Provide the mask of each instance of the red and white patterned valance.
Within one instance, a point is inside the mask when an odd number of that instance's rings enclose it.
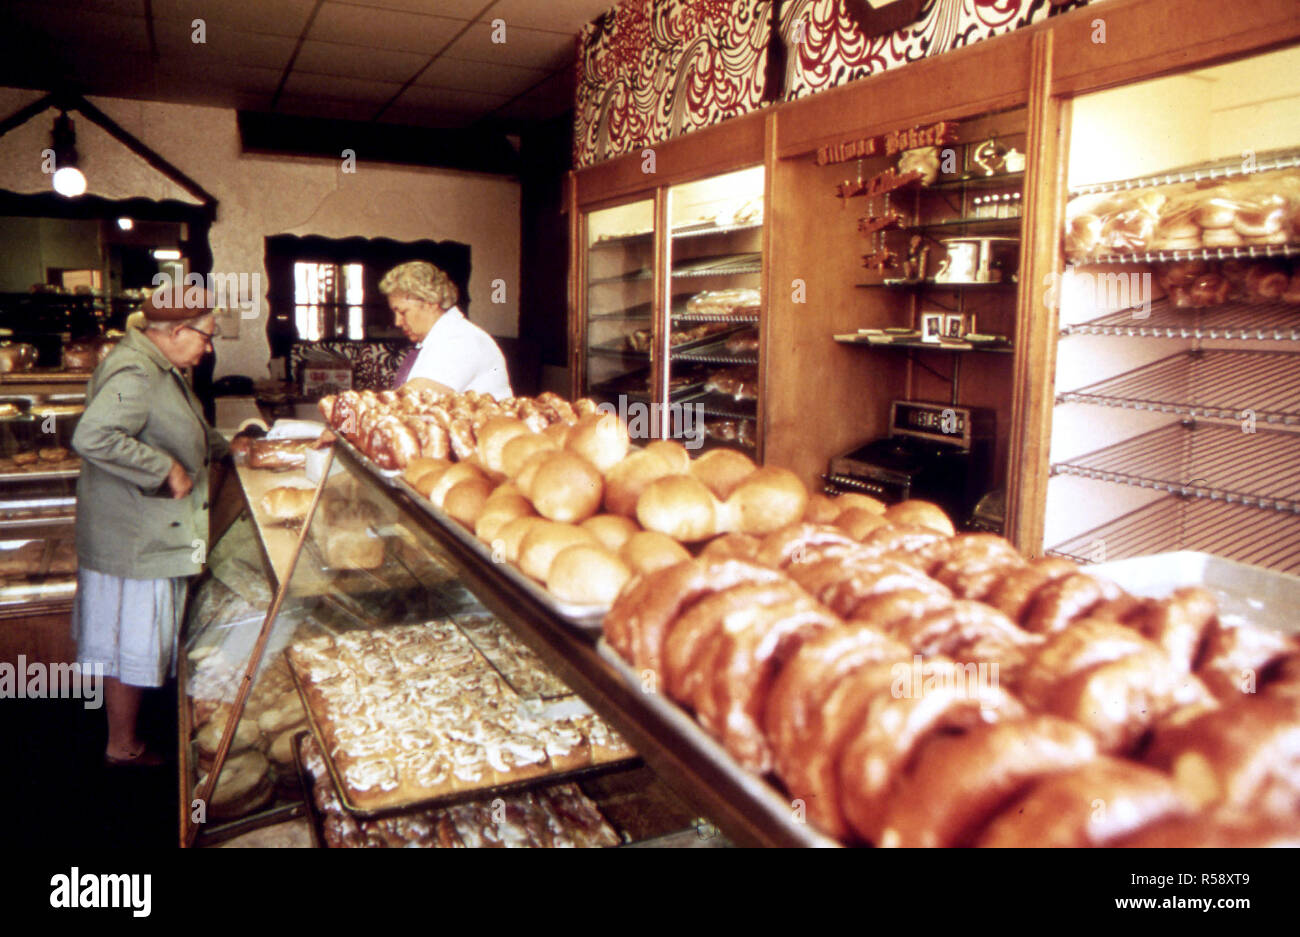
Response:
[[[763,104],[772,0],[627,0],[586,28],[579,42],[574,165],[582,167],[759,109]],[[780,31],[788,49],[784,99],[797,98],[1026,26],[1089,1],[1077,0],[1055,5],[1051,0],[927,0],[916,23],[880,37],[866,39],[841,0],[786,0],[781,6]]]

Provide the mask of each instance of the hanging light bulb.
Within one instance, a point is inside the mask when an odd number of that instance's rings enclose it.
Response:
[[[72,121],[63,111],[55,120],[52,132],[52,147],[54,151],[56,170],[53,175],[52,184],[55,191],[62,196],[70,198],[80,196],[86,191],[87,183],[84,174],[77,168],[78,158],[75,146],[75,132]]]
[[[133,219],[126,217],[119,217],[117,220],[117,224],[120,230],[129,231],[133,229]]]

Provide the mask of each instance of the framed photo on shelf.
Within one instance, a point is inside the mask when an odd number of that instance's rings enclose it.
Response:
[[[938,343],[944,333],[945,315],[940,312],[922,312],[921,317],[921,323],[922,341]]]
[[[970,317],[962,314],[945,314],[943,318],[943,336],[950,338],[961,338],[973,329],[970,324]]]

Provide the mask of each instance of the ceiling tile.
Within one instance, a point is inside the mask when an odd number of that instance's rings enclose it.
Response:
[[[227,63],[198,63],[185,58],[165,57],[158,63],[156,70],[160,86],[171,84],[198,92],[206,85],[272,95],[278,87],[282,73],[279,69],[235,65]]]
[[[205,43],[194,43],[190,23],[178,20],[158,20],[155,24],[155,36],[161,55],[184,55],[198,61],[219,61],[236,63],[242,65],[283,69],[288,65],[297,43],[294,37],[237,31],[223,24],[209,24],[205,31]]]
[[[461,112],[469,111],[485,113],[498,107],[510,99],[508,96],[452,89],[412,86],[406,90],[394,105],[423,107],[435,110]]]
[[[310,38],[372,47],[376,49],[415,52],[431,55],[439,50],[466,25],[464,21],[445,17],[420,15],[396,11],[377,11],[372,8],[325,2],[321,8],[308,33]]]
[[[11,2],[4,5],[4,29],[32,30],[40,33],[46,46],[57,47],[67,43],[80,43],[99,46],[118,51],[149,51],[145,19],[141,16],[128,16],[48,6],[41,2]]]
[[[493,31],[490,22],[477,22],[447,50],[446,54],[456,58],[499,63],[548,70],[552,70],[572,64],[577,56],[574,37],[558,33],[541,31],[518,26],[506,26],[504,43],[493,42]]]
[[[275,108],[276,112],[304,116],[360,121],[369,121],[374,115],[378,108],[373,104],[357,101],[332,99],[323,97],[284,94],[278,99]]]
[[[144,0],[42,0],[42,5],[49,7],[72,8],[82,11],[87,10],[96,12],[111,13],[127,16],[137,16],[142,17],[144,13]]]
[[[151,0],[155,19],[181,20],[188,24],[197,18],[203,18],[210,32],[215,24],[229,26],[241,31],[286,36],[299,36],[316,4],[316,0],[215,0],[202,0],[202,4],[189,0]]]
[[[364,78],[373,80],[405,83],[421,69],[429,59],[428,55],[411,52],[380,51],[360,46],[313,40],[305,40],[294,63],[294,70],[318,74]]]
[[[440,56],[417,78],[417,84],[480,91],[514,96],[526,92],[546,78],[549,73],[543,70],[519,67],[498,62],[483,62]]]
[[[483,18],[490,20],[498,18],[504,19],[509,24],[565,33],[572,36],[580,32],[584,26],[617,5],[617,0],[547,0],[541,3],[536,0],[498,0]]]
[[[493,0],[335,0],[340,3],[365,7],[425,14],[430,14],[466,20],[475,19]],[[541,0],[548,3],[553,0]]]
[[[401,84],[371,81],[362,79],[308,74],[294,71],[289,76],[284,89],[285,94],[305,97],[316,96],[340,100],[368,102],[376,108],[392,99],[401,89]]]

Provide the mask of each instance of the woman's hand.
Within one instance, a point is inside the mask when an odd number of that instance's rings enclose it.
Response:
[[[181,499],[188,495],[194,486],[192,480],[182,465],[178,461],[174,460],[166,478],[166,483],[171,490],[173,499]]]

